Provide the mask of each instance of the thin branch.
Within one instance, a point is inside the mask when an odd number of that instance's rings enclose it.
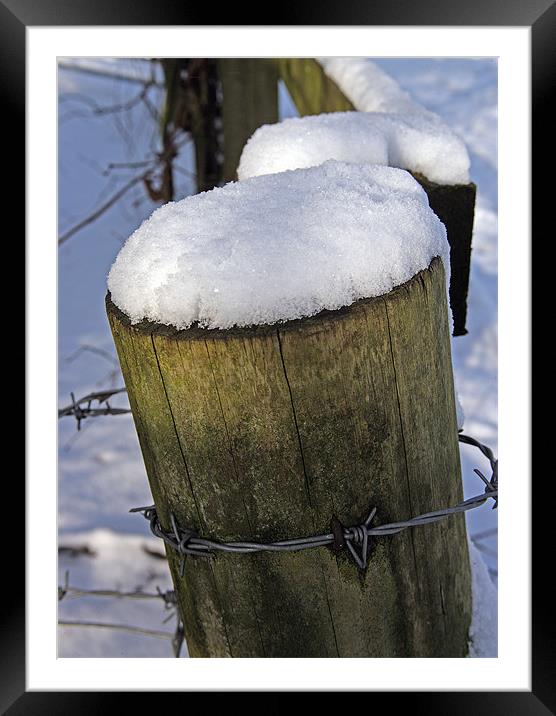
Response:
[[[131,168],[135,166],[148,166],[145,171],[133,177],[98,208],[61,235],[58,240],[59,247],[79,231],[96,220],[116,203],[131,189],[143,181],[147,185],[155,168],[173,160],[177,155],[179,150],[191,141],[190,135],[186,134],[180,139],[176,141],[176,137],[181,132],[177,132],[171,138],[169,146],[163,151],[159,153],[151,160],[144,160],[137,162],[110,163],[104,174],[108,175],[112,169],[121,168]],[[118,113],[113,117],[118,120]],[[126,129],[121,127],[123,133]],[[182,172],[187,171],[182,168]]]
[[[62,60],[58,60],[58,68],[68,71],[72,71],[95,76],[107,79],[111,79],[144,85],[147,81],[154,86],[164,88],[164,83],[157,81],[153,77],[149,78],[136,76],[130,73],[126,73],[120,70],[116,72],[96,67],[82,65],[78,65]]]
[[[145,95],[142,99],[142,101],[150,115],[155,121],[158,124],[160,120],[160,114],[156,107],[152,103],[149,98]]]
[[[150,169],[134,177],[122,187],[97,209],[75,225],[66,231],[59,237],[58,242],[59,247],[70,238],[86,226],[92,223],[109,209],[133,187],[148,177],[151,171]]]
[[[102,357],[114,365],[119,366],[119,364],[115,357],[108,351],[88,344],[83,344],[75,351],[69,356],[64,359],[66,362],[70,363],[77,359],[83,352],[89,352],[94,353]]]
[[[136,95],[124,102],[117,103],[113,105],[103,106],[99,104],[89,97],[80,93],[67,93],[59,99],[66,102],[70,100],[81,102],[89,106],[91,115],[101,116],[129,111],[142,102],[146,100],[149,89],[153,86],[151,80],[144,83],[142,90]],[[60,118],[60,124],[72,118],[89,116],[89,114],[79,110],[70,110]]]
[[[173,168],[181,174],[190,178],[195,178],[196,174],[195,173],[188,170],[175,163],[174,162],[173,167]]]
[[[70,355],[64,359],[66,363],[71,363],[86,352],[94,353],[102,357],[112,365],[112,369],[104,376],[96,382],[97,386],[104,385],[108,380],[112,386],[114,386],[120,373],[120,366],[117,360],[109,351],[93,346],[86,344],[85,343]]]
[[[120,162],[112,162],[107,165],[106,169],[102,171],[103,176],[108,176],[113,170],[130,169],[137,169],[152,165],[154,159],[148,159],[140,161]]]

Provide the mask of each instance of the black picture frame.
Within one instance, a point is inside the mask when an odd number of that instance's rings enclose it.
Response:
[[[541,181],[542,159],[552,156],[553,86],[556,75],[555,68],[556,6],[552,0],[442,0],[419,0],[410,4],[399,0],[383,0],[364,3],[351,0],[335,3],[325,1],[320,3],[298,2],[288,7],[287,18],[277,11],[276,18],[253,22],[253,10],[244,13],[236,4],[227,4],[218,9],[220,25],[317,25],[526,26],[531,28],[532,52],[533,168],[535,172],[533,201],[534,227],[539,226],[552,206],[547,194],[551,183]],[[27,26],[107,25],[211,25],[216,7],[173,0],[71,0],[0,0],[0,38],[2,119],[6,141],[6,163],[2,178],[5,197],[10,196],[10,208],[19,200],[24,211],[25,81],[25,31]],[[393,692],[373,694],[368,703],[371,710],[378,709],[377,700],[387,700],[387,708],[407,709],[411,714],[475,715],[544,714],[556,713],[554,613],[552,593],[548,582],[552,572],[542,564],[545,545],[552,543],[551,520],[542,513],[551,506],[537,491],[534,503],[533,555],[532,688],[531,692]],[[24,542],[18,537],[9,543],[10,556],[19,566],[16,582],[2,588],[3,609],[0,613],[0,708],[11,715],[28,714],[93,714],[106,708],[106,697],[127,709],[131,707],[129,693],[26,692],[25,683]],[[3,514],[5,535],[21,535],[24,521],[24,480],[9,479],[13,487]],[[151,695],[142,693],[140,697],[143,708],[150,703]],[[279,699],[265,706],[265,711],[279,709]],[[189,700],[182,705],[191,708]]]

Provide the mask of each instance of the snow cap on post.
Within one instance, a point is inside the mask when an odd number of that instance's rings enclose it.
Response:
[[[336,84],[357,110],[364,112],[389,112],[417,114],[425,115],[430,117],[435,115],[413,99],[408,92],[404,91],[395,79],[381,69],[375,62],[368,58],[354,57],[326,57],[328,58],[317,58],[326,75]]]
[[[375,164],[397,167],[421,174],[433,182],[449,185],[469,183],[470,160],[465,144],[454,132],[435,115],[352,112],[336,112],[289,119],[278,123],[264,125],[257,129],[244,147],[238,168],[238,179],[242,180],[255,176],[280,172],[286,170],[316,166],[329,159],[358,164]]]
[[[435,256],[440,256],[449,275],[449,249],[444,226],[430,208],[425,192],[408,172],[388,167],[359,165],[328,161],[320,166],[249,179],[165,205],[154,212],[127,240],[111,269],[107,282],[112,301],[135,323],[144,319],[185,329],[194,324],[204,328],[226,328],[275,323],[314,315],[325,309],[335,310],[363,298],[383,295],[428,267]]]

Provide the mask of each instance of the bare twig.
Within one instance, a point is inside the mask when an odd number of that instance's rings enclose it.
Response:
[[[58,239],[58,246],[62,245],[70,238],[86,226],[92,223],[109,209],[133,187],[148,178],[151,173],[152,169],[148,169],[147,171],[135,176],[110,197],[110,198],[94,211],[72,227],[64,232]]]
[[[137,169],[152,165],[153,160],[151,159],[132,162],[112,162],[108,164],[107,168],[103,171],[103,175],[108,176],[113,170],[128,169]]]
[[[58,67],[59,69],[87,74],[103,78],[122,81],[130,83],[143,84],[148,81],[155,86],[163,88],[165,83],[157,81],[151,73],[150,79],[125,72],[120,69],[116,72],[107,68],[103,68],[72,63],[65,60],[58,60]]]
[[[81,93],[66,93],[60,97],[61,102],[76,101],[88,105],[92,114],[98,116],[128,111],[144,101],[153,85],[153,81],[149,80],[143,83],[143,87],[139,93],[126,101],[106,106],[99,105],[95,100]],[[87,114],[77,110],[71,110],[60,118],[60,122],[63,122],[70,118],[87,116]]]
[[[156,153],[152,159],[137,162],[137,166],[146,167],[146,170],[136,175],[113,194],[94,211],[62,234],[60,236],[58,240],[58,245],[60,246],[82,229],[92,223],[106,212],[124,196],[127,192],[140,183],[144,183],[148,191],[151,186],[152,177],[156,168],[162,166],[167,166],[177,155],[178,150],[187,144],[191,140],[187,135],[182,139],[175,142],[173,137],[169,142],[168,146],[164,151]],[[108,166],[107,173],[112,169],[118,167],[118,164],[114,163]],[[160,197],[151,196],[154,200],[160,200]],[[129,167],[134,163],[128,163]]]
[[[177,171],[185,176],[189,177],[190,178],[195,178],[196,174],[195,173],[188,170],[175,163],[174,162],[173,168]]]
[[[114,365],[119,366],[117,359],[108,351],[88,344],[83,344],[70,355],[65,358],[66,362],[70,363],[77,359],[83,352],[89,352],[94,353],[104,358],[108,361]]]
[[[156,107],[153,104],[147,95],[142,97],[142,101],[144,105],[154,121],[158,124],[160,121],[160,114]]]
[[[111,386],[115,385],[119,376],[121,375],[119,362],[117,360],[109,351],[87,344],[83,344],[70,355],[65,358],[65,362],[70,363],[74,361],[86,352],[93,353],[103,358],[112,365],[112,369],[100,379],[96,383],[97,386],[104,385],[108,380]]]

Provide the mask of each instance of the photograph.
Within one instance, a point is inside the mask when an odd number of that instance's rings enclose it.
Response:
[[[196,658],[201,657],[496,658],[498,654],[498,147],[498,62],[496,57],[110,57],[57,57],[58,221],[58,657]]]
[[[9,480],[4,535],[11,540],[0,628],[0,712],[12,716],[101,713],[134,697],[143,709],[149,693],[203,694],[365,692],[375,708],[394,706],[418,716],[548,716],[556,710],[550,569],[550,500],[532,479],[532,237],[551,208],[550,182],[533,176],[550,159],[556,1],[456,3],[295,8],[280,23],[260,25],[236,8],[223,8],[218,24],[206,23],[214,8],[143,0],[127,3],[0,0],[1,95],[6,117],[6,212],[25,209],[25,480]],[[498,492],[498,460],[503,466],[501,503]],[[281,714],[287,707],[277,699],[268,709]]]

